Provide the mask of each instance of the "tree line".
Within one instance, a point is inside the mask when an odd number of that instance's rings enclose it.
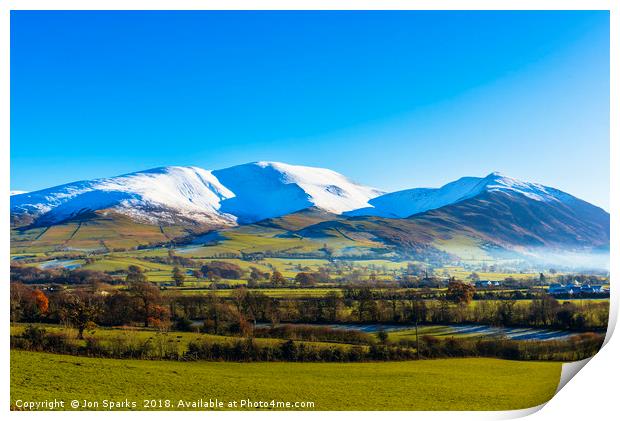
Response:
[[[470,323],[489,325],[569,329],[578,331],[606,329],[610,306],[605,302],[562,303],[547,295],[542,295],[530,301],[492,300],[471,302],[474,292],[467,284],[453,282],[441,299],[425,299],[411,291],[408,295],[388,300],[377,299],[372,288],[362,286],[347,288],[342,296],[334,291],[320,297],[273,298],[255,290],[244,288],[235,289],[229,297],[219,296],[213,292],[206,294],[161,293],[159,288],[138,276],[130,278],[125,289],[107,289],[94,286],[64,290],[45,290],[15,282],[11,282],[10,308],[12,322],[37,322],[62,323],[76,327],[81,332],[94,325],[109,326],[138,325],[186,330],[200,321],[202,331],[218,334],[250,334],[257,322],[264,322],[275,326],[281,323],[326,323],[447,324]]]
[[[225,341],[217,341],[201,338],[191,341],[185,350],[181,350],[178,344],[168,333],[160,332],[147,340],[129,336],[118,336],[105,340],[90,335],[83,340],[72,339],[64,332],[57,333],[49,332],[44,328],[30,325],[20,334],[11,336],[11,348],[104,358],[122,358],[191,361],[201,360],[250,362],[255,361],[326,362],[397,361],[419,359],[473,357],[492,357],[517,360],[539,360],[572,361],[583,359],[593,355],[602,347],[603,335],[586,333],[573,337],[567,341],[519,341],[504,339],[474,338],[449,338],[443,341],[431,336],[423,336],[419,344],[403,341],[396,343],[381,342],[368,345],[330,345],[295,341],[291,339],[258,343],[252,336]]]

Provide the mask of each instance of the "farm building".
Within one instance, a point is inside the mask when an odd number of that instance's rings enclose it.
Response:
[[[567,295],[582,294],[605,294],[609,291],[600,285],[590,285],[586,284],[582,285],[574,284],[569,284],[565,285],[559,284],[553,284],[549,286],[548,293],[551,295],[562,295],[569,294]]]
[[[480,280],[475,282],[475,287],[478,288],[489,288],[498,287],[502,284],[498,281],[484,280]]]

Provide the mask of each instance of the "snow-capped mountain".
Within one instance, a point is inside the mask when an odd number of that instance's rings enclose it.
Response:
[[[602,209],[554,188],[515,180],[494,172],[484,178],[466,177],[436,189],[421,188],[389,193],[369,201],[372,206],[345,213],[344,218],[322,221],[297,231],[298,235],[314,238],[327,238],[333,234],[355,239],[358,235],[369,235],[376,240],[395,245],[401,249],[421,247],[431,244],[438,239],[447,240],[458,237],[467,237],[484,244],[503,249],[527,249],[545,247],[552,249],[592,249],[603,250],[610,245],[610,215]]]
[[[128,174],[115,177],[76,182],[43,190],[11,197],[11,214],[24,213],[40,217],[40,222],[51,223],[58,222],[85,212],[110,209],[144,222],[161,223],[170,223],[180,220],[231,226],[235,220],[234,216],[221,213],[219,209],[221,200],[233,197],[233,193],[220,184],[210,171],[194,167],[179,167],[171,166]]]
[[[555,189],[538,184],[521,181],[504,176],[497,171],[482,178],[478,177],[464,177],[438,188],[417,188],[399,191],[379,196],[369,201],[370,206],[347,212],[346,215],[353,216],[377,216],[393,218],[403,218],[463,201],[477,196],[485,192],[501,192],[512,195],[521,195],[532,200],[543,202],[571,202],[577,199],[570,195]]]
[[[86,212],[105,210],[112,210],[144,222],[159,223],[192,222],[217,226],[233,225],[237,222],[246,223],[283,215],[313,206],[332,213],[339,213],[367,206],[369,200],[383,192],[353,183],[340,174],[327,169],[291,165],[273,162],[256,162],[216,171],[210,171],[195,167],[165,167],[108,178],[77,182],[30,193],[11,196],[11,215],[29,215],[41,224],[56,223]]]
[[[177,225],[192,232],[192,227],[216,229],[258,222],[265,226],[293,232],[298,236],[328,241],[332,237],[343,236],[348,242],[358,238],[368,238],[403,249],[427,250],[437,238],[446,239],[465,236],[481,243],[508,249],[513,247],[604,248],[609,246],[609,214],[602,209],[556,189],[537,184],[519,181],[494,172],[485,177],[465,177],[438,188],[419,188],[384,194],[379,190],[354,183],[338,173],[328,169],[292,165],[274,162],[255,162],[211,171],[195,167],[165,167],[107,178],[76,182],[43,190],[10,196],[12,226],[48,226],[68,221],[89,222],[92,215],[115,221],[114,213],[122,214],[135,221],[163,225]],[[129,231],[125,235],[141,236]]]
[[[328,212],[337,214],[368,206],[369,200],[384,193],[376,189],[354,183],[339,173],[328,169],[293,165],[275,162],[254,162],[216,171],[212,174],[224,185],[234,192],[235,196],[223,202],[221,210],[237,216],[240,222],[254,222],[268,218],[280,216],[311,207],[315,207]]]

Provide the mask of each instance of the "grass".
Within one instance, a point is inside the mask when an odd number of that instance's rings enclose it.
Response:
[[[231,253],[239,255],[243,253],[275,252],[298,253],[316,252],[322,247],[322,243],[300,238],[289,238],[275,237],[278,235],[284,233],[284,231],[249,226],[247,227],[240,227],[233,230],[224,230],[220,232],[222,238],[217,244],[204,247],[196,246],[192,246],[178,249],[179,254],[188,257],[209,257],[224,253]]]
[[[132,339],[139,342],[155,341],[159,340],[170,343],[175,343],[180,353],[187,351],[190,342],[198,340],[203,340],[220,343],[243,340],[243,337],[217,335],[194,332],[188,332],[172,331],[165,333],[160,333],[156,330],[143,328],[98,328],[93,332],[85,332],[83,337],[94,337],[106,342],[115,338]],[[77,330],[58,325],[46,324],[32,324],[44,328],[47,332],[54,333],[65,333],[72,338],[77,338]],[[310,347],[320,348],[325,347],[349,348],[352,345],[333,342],[323,342],[295,341]],[[279,344],[285,341],[284,339],[266,338],[254,338],[256,345],[270,345]],[[25,328],[29,324],[11,324],[11,335],[19,335]],[[74,340],[84,345],[85,341]]]
[[[157,225],[138,223],[123,215],[98,213],[73,221],[67,222],[52,226],[47,229],[36,228],[21,230],[11,230],[11,246],[13,253],[50,251],[59,250],[110,250],[116,248],[128,248],[135,247],[141,244],[164,242],[186,234],[186,230],[180,226],[161,227]]]
[[[172,266],[149,262],[139,257],[167,256],[168,249],[160,247],[137,250],[121,250],[151,243],[164,243],[190,233],[177,226],[167,227],[137,223],[122,215],[99,215],[50,227],[11,231],[11,245],[12,255],[46,253],[50,260],[56,254],[71,252],[86,254],[90,251],[97,250],[103,254],[97,255],[95,261],[87,264],[82,260],[83,268],[102,271],[120,271],[133,264],[146,269],[149,280],[156,282],[170,282]],[[335,256],[349,256],[376,255],[376,259],[347,260],[347,264],[360,272],[361,279],[368,279],[371,273],[376,273],[376,280],[389,281],[410,263],[421,263],[412,261],[392,261],[384,258],[390,255],[382,245],[360,237],[353,241],[339,236],[317,239],[287,236],[285,230],[255,225],[219,230],[220,240],[216,243],[205,246],[201,244],[177,247],[176,252],[179,256],[195,259],[196,263],[203,264],[213,260],[221,260],[221,255],[241,257],[242,253],[270,252],[288,254],[288,258],[267,258],[257,261],[245,261],[240,259],[225,259],[231,263],[235,263],[247,271],[253,266],[267,273],[276,269],[290,280],[300,271],[314,271],[330,265],[329,260],[320,258],[313,259],[295,258],[297,254],[315,253],[320,257],[325,244],[333,250]],[[509,276],[520,280],[538,276],[537,274],[521,273],[479,272],[481,279],[502,280]],[[455,276],[460,279],[466,279],[472,271],[462,267],[447,266],[436,271],[443,275]],[[444,243],[475,250],[479,248],[468,238],[454,238]],[[346,275],[350,270],[345,268],[343,273],[334,276]],[[197,281],[190,276],[187,281]]]
[[[494,272],[474,271],[456,266],[446,266],[437,272],[441,273],[445,270],[450,276],[454,276],[458,279],[467,280],[470,274],[474,272],[478,274],[481,280],[502,281],[508,277],[519,280],[523,280],[535,278],[537,279],[539,275],[538,273],[527,273],[505,272]]]
[[[11,350],[11,405],[17,400],[34,401],[57,399],[68,402],[74,399],[101,402],[105,399],[117,401],[128,400],[137,402],[137,409],[143,409],[143,399],[170,399],[175,406],[179,400],[218,399],[225,402],[246,399],[265,401],[312,401],[316,410],[510,410],[536,406],[551,399],[560,379],[561,363],[521,362],[479,358],[401,362],[359,363],[249,363],[149,361],[100,359]]]
[[[453,328],[449,326],[440,325],[436,325],[428,326],[422,325],[418,327],[418,333],[420,337],[427,335],[438,336],[462,337],[470,335],[460,335],[454,332]],[[415,327],[411,329],[407,329],[399,330],[388,332],[388,336],[390,340],[395,341],[402,339],[415,340],[416,338],[416,334]]]
[[[438,249],[457,256],[463,259],[471,262],[476,261],[483,261],[490,260],[491,256],[487,253],[481,247],[480,241],[464,235],[456,235],[448,239],[439,236],[435,239],[434,244]]]

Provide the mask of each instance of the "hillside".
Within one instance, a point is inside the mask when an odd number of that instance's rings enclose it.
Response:
[[[609,213],[560,190],[538,184],[520,181],[495,173],[482,177],[464,177],[438,188],[417,188],[384,194],[377,189],[357,184],[332,170],[270,162],[254,162],[214,171],[193,167],[165,167],[108,178],[76,182],[39,191],[11,195],[12,250],[25,253],[35,251],[108,250],[174,242],[205,248],[201,255],[228,253],[273,253],[284,255],[384,256],[446,260],[477,254],[484,256],[537,251],[605,252],[609,246]]]
[[[11,195],[11,220],[14,226],[26,225],[47,226],[67,221],[81,214],[94,211],[111,210],[143,223],[174,225],[174,224],[201,225],[215,228],[253,222],[285,215],[311,207],[336,214],[369,205],[368,200],[382,193],[378,190],[351,182],[339,173],[326,169],[291,165],[273,162],[255,162],[212,172],[196,167],[164,167],[107,178],[75,182],[34,192]]]
[[[610,223],[609,215],[601,209],[575,198],[569,203],[562,201],[543,201],[531,199],[526,196],[500,191],[490,191],[464,201],[413,216],[407,219],[417,223],[434,225],[450,232],[468,231],[483,239],[505,246],[568,248],[594,248],[609,245]]]

